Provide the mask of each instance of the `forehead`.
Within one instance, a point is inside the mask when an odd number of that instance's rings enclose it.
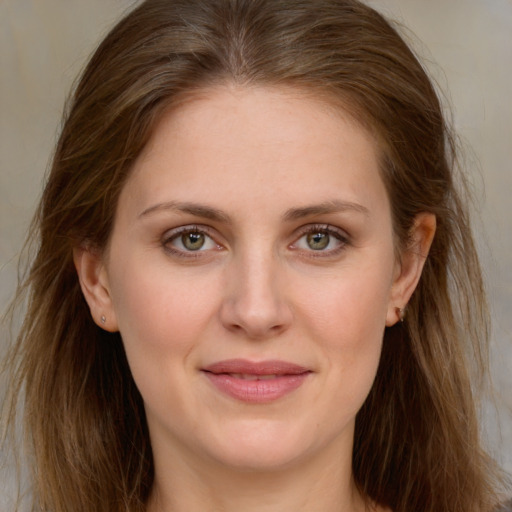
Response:
[[[231,189],[236,194],[247,194],[248,199],[255,199],[260,192],[281,201],[295,198],[299,203],[309,187],[311,193],[330,195],[328,190],[337,190],[347,200],[375,201],[377,195],[382,201],[387,199],[380,176],[378,161],[378,147],[370,133],[350,115],[339,107],[307,91],[290,88],[220,86],[203,90],[167,111],[159,121],[149,142],[135,164],[127,186],[142,202],[166,200],[168,195],[180,195],[187,189],[194,189],[196,195],[204,200],[211,200],[214,194],[223,195]]]

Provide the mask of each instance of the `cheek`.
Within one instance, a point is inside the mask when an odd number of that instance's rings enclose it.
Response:
[[[168,272],[146,272],[137,273],[134,268],[131,274],[121,273],[120,286],[114,292],[114,296],[120,331],[128,362],[133,378],[145,404],[147,414],[150,415],[171,409],[177,412],[177,417],[191,417],[186,411],[192,406],[186,403],[186,393],[177,393],[172,390],[187,390],[190,385],[190,375],[194,374],[194,354],[207,327],[213,306],[213,298],[207,287],[201,291]],[[130,275],[131,279],[122,279],[122,274]]]
[[[304,300],[301,305],[302,317],[308,319],[309,337],[315,340],[319,343],[332,370],[331,377],[343,380],[342,384],[347,394],[364,395],[370,389],[379,363],[391,286],[390,273],[383,272],[381,268],[374,268],[359,272],[346,271],[325,281],[323,287],[315,289],[315,293],[303,294]]]
[[[323,281],[323,286],[315,286],[313,294],[307,282],[301,294],[303,298],[301,308],[318,331],[326,333],[331,339],[343,338],[358,346],[375,338],[375,333],[383,334],[391,290],[391,272],[383,272],[378,269],[369,269],[359,272],[353,272],[348,269]]]
[[[114,274],[114,282],[118,284],[111,289],[119,328],[130,365],[134,374],[145,372],[149,374],[160,368],[164,375],[178,360],[182,361],[192,349],[206,327],[214,311],[216,298],[212,291],[213,285],[200,281],[204,286],[193,286],[184,272],[173,272],[169,268],[148,265],[130,265],[118,268]],[[130,279],[122,278],[129,274]]]

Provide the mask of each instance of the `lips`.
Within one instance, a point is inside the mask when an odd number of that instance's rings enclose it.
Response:
[[[258,362],[253,362],[241,359],[234,359],[217,362],[202,369],[205,375],[214,386],[221,393],[237,400],[249,403],[268,403],[279,399],[293,392],[303,384],[312,372],[306,368],[289,362],[273,360]]]

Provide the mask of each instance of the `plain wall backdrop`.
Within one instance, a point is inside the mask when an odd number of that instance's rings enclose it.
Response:
[[[492,350],[492,370],[497,393],[499,419],[491,407],[485,407],[483,422],[488,434],[491,450],[505,468],[512,473],[512,166],[512,0],[368,0],[369,4],[406,26],[405,34],[447,97],[454,114],[456,128],[469,148],[467,154],[479,205],[475,227],[491,302],[493,319]],[[43,179],[58,133],[64,102],[73,81],[100,40],[121,14],[136,4],[132,0],[0,0],[0,314],[5,308],[16,286],[16,263],[28,225],[42,188]],[[0,510],[7,510],[8,494],[0,485]],[[5,329],[1,332],[0,345],[6,337]],[[0,476],[0,482],[9,480]]]

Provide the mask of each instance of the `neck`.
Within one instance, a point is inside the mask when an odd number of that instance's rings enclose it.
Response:
[[[326,512],[365,512],[373,509],[367,505],[355,487],[352,476],[350,459],[343,464],[338,460],[329,462],[321,458],[292,466],[271,471],[239,470],[212,463],[206,466],[202,460],[200,467],[191,463],[180,464],[176,458],[172,458],[172,469],[159,466],[157,457],[155,468],[155,482],[152,495],[148,506],[148,512],[240,512],[308,512],[315,510]]]

